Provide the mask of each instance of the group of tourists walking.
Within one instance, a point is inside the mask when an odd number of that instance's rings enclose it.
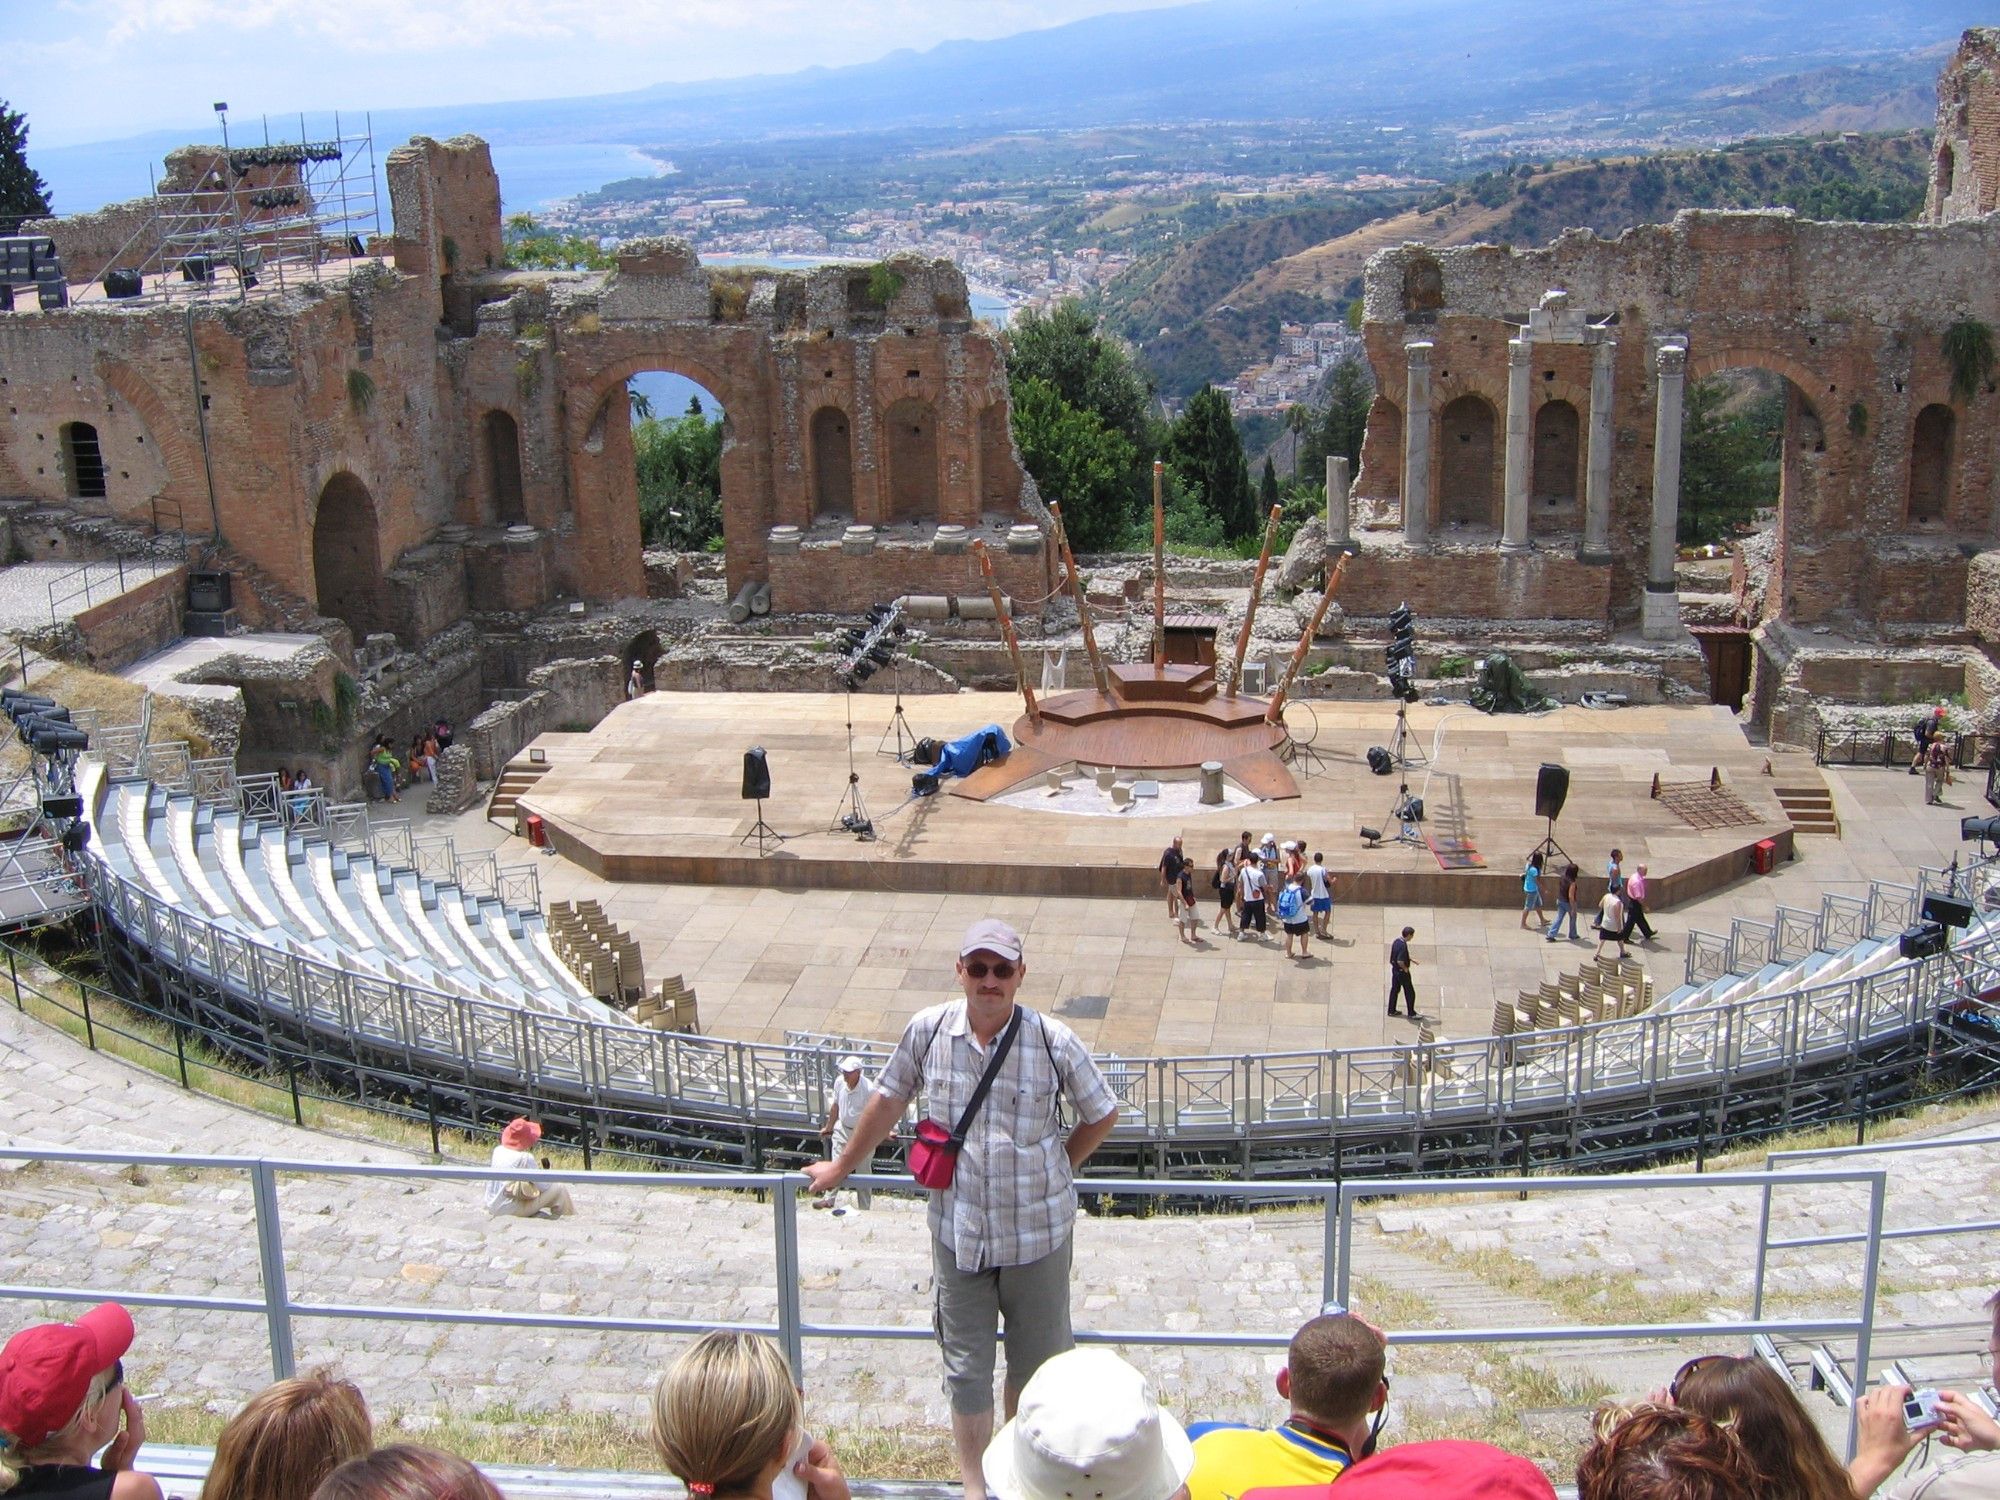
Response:
[[[1286,956],[1309,960],[1312,937],[1329,940],[1335,882],[1320,852],[1307,853],[1304,839],[1281,841],[1268,831],[1256,844],[1245,829],[1236,844],[1219,850],[1207,875],[1208,892],[1216,902],[1215,928],[1238,941],[1258,941],[1268,933],[1273,917],[1284,931]],[[1185,854],[1183,838],[1176,837],[1162,855],[1157,868],[1166,894],[1169,918],[1177,923],[1182,941],[1193,944],[1199,924],[1195,863]]]

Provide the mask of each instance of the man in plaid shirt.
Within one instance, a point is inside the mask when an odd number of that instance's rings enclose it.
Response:
[[[1077,1204],[1071,1173],[1095,1151],[1117,1122],[1117,1099],[1086,1049],[1067,1026],[1022,1006],[1020,1028],[959,1153],[952,1187],[931,1193],[929,1220],[933,1241],[935,1325],[942,1349],[965,1500],[985,1500],[982,1456],[994,1433],[993,1382],[999,1321],[1006,1317],[1005,1412],[1012,1419],[1021,1389],[1044,1360],[1073,1347],[1069,1302],[1071,1235]],[[1025,976],[1022,939],[1009,925],[986,919],[967,929],[956,969],[966,997],[921,1011],[908,1025],[847,1145],[834,1159],[805,1168],[816,1192],[829,1192],[872,1155],[922,1089],[928,1118],[954,1131],[1016,1009],[1015,996]],[[1058,1106],[1065,1096],[1077,1124],[1064,1135]]]

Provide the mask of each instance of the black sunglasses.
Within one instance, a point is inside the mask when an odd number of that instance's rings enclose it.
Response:
[[[972,979],[979,980],[986,978],[990,974],[998,979],[1005,980],[1013,977],[1017,971],[1017,966],[1011,962],[1001,961],[990,966],[982,961],[961,962],[964,973]]]
[[[1683,1383],[1689,1375],[1703,1366],[1721,1361],[1732,1359],[1732,1355],[1710,1354],[1697,1357],[1686,1362],[1675,1375],[1668,1388],[1668,1394],[1671,1401],[1679,1404]]]

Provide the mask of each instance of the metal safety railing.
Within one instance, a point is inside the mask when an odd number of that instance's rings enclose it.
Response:
[[[736,1172],[649,1173],[353,1163],[161,1153],[0,1148],[0,1158],[102,1168],[152,1167],[237,1172],[247,1175],[257,1240],[261,1296],[252,1298],[16,1282],[0,1285],[0,1297],[62,1303],[116,1300],[128,1305],[256,1315],[264,1319],[273,1378],[289,1378],[298,1368],[292,1325],[299,1318],[583,1331],[696,1334],[723,1327],[773,1336],[800,1373],[806,1339],[930,1340],[929,1321],[909,1324],[822,1322],[804,1315],[797,1202],[808,1183],[803,1174]],[[774,1318],[768,1322],[655,1318],[300,1300],[287,1280],[285,1227],[278,1186],[280,1176],[383,1178],[417,1182],[514,1181],[770,1195]],[[1867,1190],[1866,1228],[1860,1233],[1826,1240],[1865,1246],[1857,1308],[1852,1315],[1792,1318],[1762,1317],[1765,1250],[1760,1240],[1752,1316],[1714,1321],[1390,1330],[1396,1345],[1550,1344],[1627,1339],[1720,1339],[1766,1335],[1852,1335],[1858,1389],[1874,1332],[1882,1244],[1888,1172],[1880,1167],[1806,1171],[1605,1177],[1535,1177],[1475,1180],[1190,1182],[1084,1179],[1077,1185],[1086,1197],[1252,1200],[1319,1205],[1324,1219],[1320,1281],[1322,1299],[1348,1303],[1352,1294],[1354,1218],[1359,1201],[1444,1194],[1616,1194],[1856,1185]],[[1101,1327],[1077,1331],[1079,1342],[1141,1346],[1278,1349],[1286,1346],[1295,1330],[1207,1330]],[[906,1177],[856,1176],[851,1185],[916,1191]]]

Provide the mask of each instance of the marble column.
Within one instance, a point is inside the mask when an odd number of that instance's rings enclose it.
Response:
[[[1329,557],[1351,541],[1351,517],[1349,463],[1345,455],[1329,455],[1326,459],[1326,533]]]
[[[1508,341],[1509,370],[1507,391],[1502,540],[1502,551],[1526,551],[1529,546],[1529,510],[1531,475],[1532,388],[1531,384],[1532,344],[1524,337]]]
[[[1615,370],[1618,344],[1608,339],[1593,346],[1585,493],[1585,515],[1582,559],[1588,562],[1610,561],[1609,538],[1614,428],[1613,419]]]
[[[1406,345],[1407,374],[1402,485],[1402,519],[1405,544],[1415,549],[1428,546],[1431,475],[1432,428],[1430,357],[1434,346],[1427,341]]]
[[[1677,636],[1681,628],[1675,578],[1680,481],[1680,459],[1683,405],[1687,351],[1682,345],[1664,344],[1657,349],[1656,420],[1651,525],[1642,625],[1647,638],[1660,639]]]

